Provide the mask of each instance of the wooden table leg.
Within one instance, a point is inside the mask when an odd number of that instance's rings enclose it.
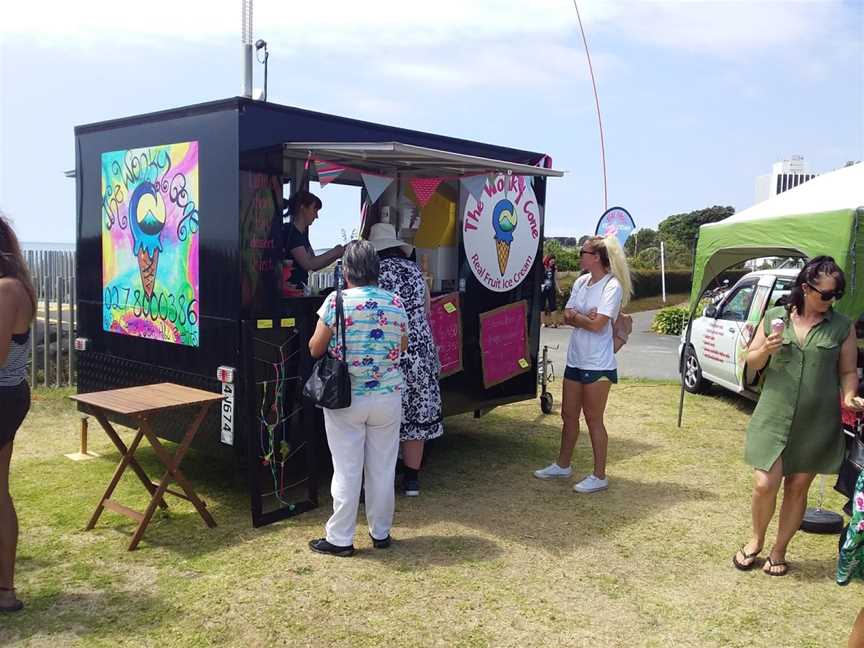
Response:
[[[206,504],[198,497],[188,480],[179,468],[180,464],[187,453],[197,431],[213,403],[205,403],[194,420],[187,429],[176,452],[172,457],[161,443],[152,428],[145,422],[143,429],[144,434],[153,446],[154,450],[168,470],[164,476],[170,477],[169,481],[176,481],[186,493],[186,497],[193,505],[210,528],[217,526],[215,521],[206,508]]]
[[[129,454],[128,464],[133,470],[138,478],[147,490],[152,496],[155,492],[156,488],[146,473],[134,457],[134,451],[130,454],[124,443],[118,434],[102,412],[96,412],[94,416],[119,451],[125,456]],[[160,499],[158,505],[167,510],[168,506],[164,499]]]
[[[208,527],[212,528],[217,525],[203,502],[197,496],[189,483],[179,469],[180,464],[191,444],[212,403],[205,403],[193,421],[188,427],[178,448],[173,457],[162,445],[146,417],[141,420],[141,431],[151,444],[157,456],[167,469],[160,481],[148,505],[128,547],[129,552],[135,550],[152,518],[157,503],[163,496],[172,480],[177,482],[186,493],[186,497],[193,505],[204,520]]]
[[[103,495],[100,499],[97,507],[84,530],[91,530],[96,524],[104,509],[104,504],[110,497],[120,480],[127,466],[134,460],[133,456],[143,436],[143,431],[139,429],[130,447],[124,454],[116,468],[108,487]]]

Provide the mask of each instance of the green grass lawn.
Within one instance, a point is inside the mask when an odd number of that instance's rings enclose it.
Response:
[[[613,388],[608,415],[611,490],[586,497],[571,492],[572,481],[540,482],[530,472],[555,458],[560,419],[541,415],[537,400],[499,409],[481,419],[462,417],[447,420],[447,432],[432,450],[420,498],[398,498],[392,549],[374,550],[361,524],[356,537],[357,555],[345,560],[310,553],[306,541],[320,535],[330,507],[326,496],[320,509],[259,530],[252,529],[242,478],[193,451],[183,465],[218,522],[218,529],[208,530],[188,503],[171,498],[169,513],[158,512],[137,552],[125,551],[135,523],[107,511],[94,531],[82,531],[119,458],[115,450],[92,425],[91,446],[102,458],[76,464],[62,456],[77,449],[77,416],[61,392],[37,390],[33,410],[16,440],[11,480],[21,522],[17,588],[28,607],[20,614],[0,616],[0,646],[411,646],[842,646],[863,599],[860,582],[843,589],[833,583],[837,537],[800,534],[791,544],[791,573],[783,579],[733,570],[730,557],[748,533],[750,472],[741,460],[743,432],[751,404],[723,395],[687,398],[683,429],[674,426],[678,388],[668,384],[629,381]],[[116,499],[136,508],[147,499],[134,476],[127,472]],[[580,438],[574,465],[580,478],[590,467],[590,444]],[[146,468],[155,473],[155,457],[148,447],[140,453]],[[841,499],[830,491],[825,505],[839,511]]]

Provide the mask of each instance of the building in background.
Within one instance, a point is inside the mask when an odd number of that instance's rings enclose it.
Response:
[[[756,177],[755,194],[755,203],[761,202],[795,187],[814,178],[819,174],[809,172],[803,156],[799,155],[794,155],[789,159],[774,163],[770,174],[763,175]]]

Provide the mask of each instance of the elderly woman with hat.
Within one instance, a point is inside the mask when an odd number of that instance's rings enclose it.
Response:
[[[419,496],[419,471],[421,467],[425,441],[439,437],[443,434],[441,400],[439,384],[440,362],[429,324],[430,302],[429,292],[418,265],[408,259],[415,248],[397,238],[394,226],[385,222],[372,225],[369,238],[380,258],[379,287],[399,295],[409,319],[409,338],[407,352],[402,355],[401,365],[405,381],[402,404],[403,414],[400,435],[402,455],[404,465],[403,488],[406,496]]]

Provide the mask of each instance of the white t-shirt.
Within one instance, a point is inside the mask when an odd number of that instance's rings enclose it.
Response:
[[[570,341],[567,356],[567,365],[585,370],[617,370],[617,364],[614,352],[612,323],[617,318],[622,300],[623,290],[618,280],[610,273],[595,283],[589,285],[592,276],[588,273],[576,280],[565,308],[574,310],[586,316],[593,307],[597,309],[598,315],[606,315],[609,319],[601,331],[595,332],[580,328],[574,328]]]

